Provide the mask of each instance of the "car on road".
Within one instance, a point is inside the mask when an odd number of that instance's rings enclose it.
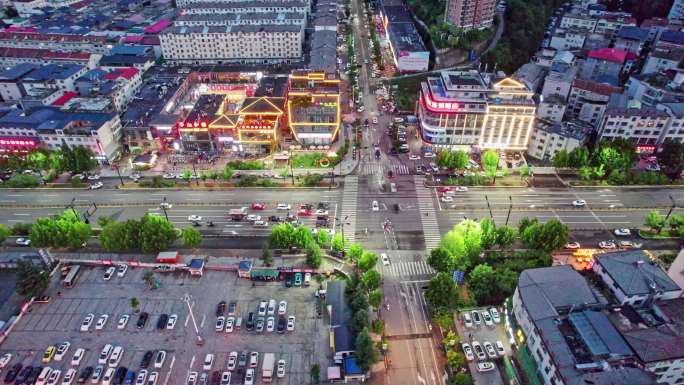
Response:
[[[266,205],[262,203],[259,203],[255,202],[251,204],[251,209],[256,210],[264,210],[266,207]]]
[[[613,241],[602,241],[598,243],[598,247],[602,249],[616,249],[617,247],[616,243]]]
[[[276,208],[278,210],[291,210],[291,204],[279,203]]]
[[[372,211],[376,212],[379,211],[379,205],[377,201],[375,200],[373,200],[371,204],[371,207]]]
[[[198,215],[192,215],[188,216],[188,221],[193,222],[198,222],[202,221],[202,217]]]
[[[484,362],[479,362],[477,366],[477,370],[480,372],[483,372],[490,371],[494,369],[494,365],[492,362],[486,361]]]
[[[572,202],[572,206],[578,208],[585,207],[587,203],[586,202],[585,200],[581,199],[579,200],[575,200]]]
[[[55,353],[54,358],[55,361],[61,361],[69,350],[71,344],[67,340],[59,345]],[[2,366],[0,361],[0,367],[3,367],[7,364],[3,365]]]
[[[362,105],[357,108],[357,112],[359,112],[360,113],[365,111],[365,107]]]
[[[100,330],[104,329],[109,317],[110,316],[106,314],[102,314],[97,321],[95,327],[96,330]]]
[[[87,332],[92,324],[95,316],[91,313],[88,313],[82,322],[81,326],[80,327],[80,331],[85,332]]]
[[[482,316],[485,324],[487,326],[492,326],[493,324],[492,318],[490,314],[487,310],[483,310],[482,312]]]
[[[468,343],[464,342],[462,342],[462,349],[468,361],[473,361],[475,358],[473,351],[471,347]]]
[[[125,328],[127,324],[130,319],[130,315],[126,314],[122,314],[117,323],[117,329],[121,330]]]
[[[416,154],[410,154],[409,156],[409,160],[420,160],[420,156]]]
[[[162,175],[163,179],[176,179],[176,175],[175,175],[171,173],[166,173]]]
[[[618,244],[619,248],[624,249],[629,249],[636,248],[637,246],[636,244],[630,241],[619,241]]]
[[[99,189],[103,187],[103,183],[101,182],[97,182],[88,186],[90,190],[94,190]]]
[[[426,158],[434,158],[435,156],[436,155],[432,152],[425,152],[424,154],[423,152],[423,157]]]
[[[27,238],[18,238],[15,242],[17,246],[30,246],[31,241]]]
[[[258,221],[254,221],[253,226],[256,227],[268,227],[268,222],[261,220],[256,220]]]
[[[374,124],[378,124],[378,119],[377,117],[373,117],[372,119],[372,123]]]
[[[176,314],[171,314],[168,318],[168,320],[166,324],[166,329],[168,330],[172,330],[174,329],[178,319],[178,315]]]
[[[580,249],[581,247],[580,243],[578,242],[573,242],[575,241],[571,242],[570,242],[565,245],[565,249],[569,249],[571,250],[576,249]]]
[[[453,197],[449,195],[443,195],[440,199],[442,202],[447,203],[453,203]]]
[[[257,221],[261,221],[261,216],[253,214],[249,214],[248,216],[247,214],[246,220],[252,222]]]
[[[117,266],[117,277],[121,277],[120,278],[124,277],[128,269],[128,265],[126,264],[121,264]]]
[[[87,175],[87,180],[93,181],[100,180],[100,175],[97,174]]]
[[[468,188],[465,186],[457,186],[455,189],[456,192],[468,192]]]
[[[631,233],[630,229],[624,228],[614,229],[614,234],[617,236],[630,236],[631,234]]]
[[[500,315],[497,309],[493,307],[489,309],[489,313],[491,314],[492,319],[494,322],[495,323],[500,323],[501,321]]]
[[[468,312],[465,312],[462,314],[465,327],[470,328],[468,327],[473,327],[473,323],[472,318]]]
[[[481,345],[478,341],[473,341],[472,344],[473,349],[478,358],[478,359],[482,360],[486,359],[486,355],[484,350]]]
[[[320,208],[316,210],[315,213],[316,216],[326,216],[330,213],[329,212],[327,209],[322,209]]]
[[[111,266],[107,268],[103,276],[103,278],[105,281],[109,281],[112,277],[116,271],[116,268],[113,266]]]
[[[500,341],[496,341],[495,344],[495,348],[499,356],[503,356],[505,355],[505,351],[503,343]]]
[[[496,350],[495,350],[493,345],[490,342],[486,341],[483,344],[486,352],[489,357],[492,358],[496,358],[497,356]]]
[[[389,256],[385,253],[381,253],[381,259],[382,263],[384,266],[388,266],[390,265],[390,261]]]

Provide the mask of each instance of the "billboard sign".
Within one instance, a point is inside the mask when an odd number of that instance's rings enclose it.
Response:
[[[429,52],[425,51],[414,52],[410,51],[400,51],[397,60],[398,64],[398,68],[400,72],[422,72],[428,70],[429,58]]]

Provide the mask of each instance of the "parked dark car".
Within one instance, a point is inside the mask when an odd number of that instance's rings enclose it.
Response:
[[[84,383],[89,380],[92,375],[94,369],[91,365],[81,370],[80,374],[77,380],[77,383]]]
[[[5,383],[9,383],[15,380],[20,372],[23,366],[21,363],[15,363],[11,368],[6,374],[4,380]]]
[[[149,313],[146,312],[142,312],[139,317],[136,325],[138,329],[140,329],[144,328],[149,317]]]
[[[113,385],[121,385],[123,382],[125,378],[128,371],[129,370],[125,367],[118,367],[116,371],[113,380]]]
[[[253,330],[254,326],[254,313],[252,312],[251,311],[248,315],[246,322],[246,329],[249,331]]]
[[[149,350],[147,351],[146,351],[142,359],[140,364],[140,368],[144,369],[148,368],[149,365],[154,355],[154,352],[150,350]]]
[[[16,378],[15,385],[20,385],[26,383],[27,379],[30,375],[34,367],[30,366],[25,366],[19,373]]]
[[[221,301],[217,306],[216,312],[216,316],[218,317],[220,316],[224,316],[226,307],[226,303],[225,301]]]
[[[281,317],[283,316],[279,317],[277,325],[277,333],[283,334],[285,332],[286,326],[286,321],[285,317]]]
[[[286,273],[285,276],[285,286],[289,288],[290,287],[292,286],[292,274],[290,273]]]
[[[28,384],[34,384],[38,378],[43,369],[43,367],[33,367],[29,375],[26,379],[25,383]]]
[[[157,329],[161,330],[165,329],[169,318],[168,314],[162,314],[158,319],[157,325]]]
[[[221,373],[218,371],[213,371],[211,377],[210,384],[213,385],[220,385],[221,377]]]
[[[228,315],[230,316],[234,316],[236,313],[237,308],[237,304],[235,301],[231,301],[228,306]]]

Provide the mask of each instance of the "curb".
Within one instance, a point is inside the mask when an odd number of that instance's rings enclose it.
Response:
[[[300,186],[287,186],[265,187],[206,187],[198,186],[181,188],[175,187],[164,188],[164,187],[159,188],[145,187],[115,187],[114,190],[129,191],[149,191],[153,190],[158,191],[176,191],[199,190],[213,191],[216,190],[254,190],[258,189],[261,190],[265,189],[269,190],[288,189],[304,189],[308,190],[312,189],[327,190],[340,188],[340,183],[335,183],[332,187],[328,186],[325,187],[321,186],[308,187]]]
[[[604,185],[600,186],[588,185],[586,186],[569,184],[567,185],[571,188],[599,188],[603,189],[608,188],[625,188],[648,189],[663,188],[668,189],[684,189],[684,185]]]

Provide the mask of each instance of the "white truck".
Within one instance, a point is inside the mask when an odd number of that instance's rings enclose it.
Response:
[[[263,358],[262,365],[262,382],[267,383],[272,382],[274,376],[275,360],[275,353],[265,353]]]

